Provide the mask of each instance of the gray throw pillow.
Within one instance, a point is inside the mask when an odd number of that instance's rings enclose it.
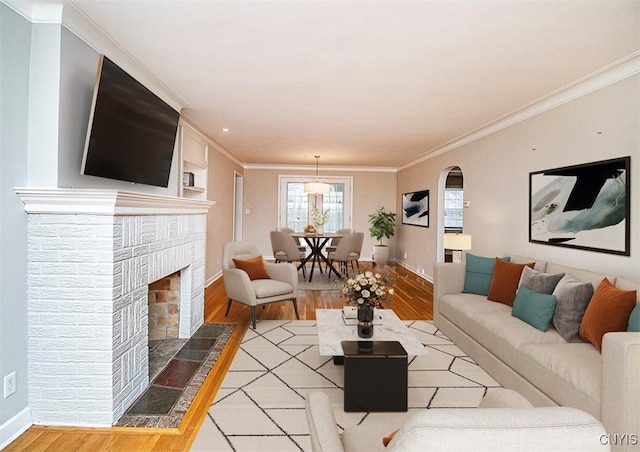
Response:
[[[559,281],[564,277],[565,273],[555,274],[543,273],[525,266],[522,273],[518,286],[524,286],[534,292],[541,294],[551,295]]]
[[[557,306],[552,320],[552,324],[562,337],[568,342],[572,342],[574,338],[578,335],[581,321],[590,300],[594,292],[593,284],[586,282],[582,282],[567,274],[558,283],[553,292],[557,299]]]

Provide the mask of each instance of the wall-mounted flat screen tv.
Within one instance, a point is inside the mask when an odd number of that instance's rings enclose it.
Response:
[[[81,170],[81,174],[163,187],[168,185],[179,117],[179,113],[106,57],[101,55],[98,68]]]

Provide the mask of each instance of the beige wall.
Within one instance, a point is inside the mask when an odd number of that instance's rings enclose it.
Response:
[[[398,193],[429,188],[431,220],[429,229],[400,225],[397,239],[398,257],[402,258],[405,251],[408,255],[406,260],[398,259],[411,268],[424,267],[427,279],[431,278],[437,254],[437,217],[439,209],[439,179],[446,168],[458,165],[463,170],[465,197],[470,203],[470,207],[464,209],[464,230],[473,236],[473,254],[485,256],[501,255],[508,253],[524,255],[577,267],[587,268],[606,274],[619,275],[640,282],[640,245],[637,231],[640,224],[640,184],[631,183],[631,256],[628,257],[528,243],[529,172],[631,155],[631,180],[636,181],[640,172],[640,75],[635,75],[450,152],[398,172]]]
[[[269,237],[269,231],[277,229],[278,223],[278,176],[283,175],[314,175],[313,171],[265,169],[246,169],[244,173],[244,209],[249,209],[250,213],[243,216],[243,240],[254,241],[265,256],[271,256],[272,252]],[[353,228],[357,231],[365,232],[365,238],[362,255],[364,260],[370,260],[372,245],[376,242],[369,235],[368,215],[381,206],[394,211],[396,207],[396,172],[339,172],[323,171],[321,176],[353,177]],[[389,243],[394,253],[395,240],[391,239]]]
[[[216,202],[209,212],[208,217],[206,255],[206,271],[205,280],[207,285],[221,275],[221,265],[222,247],[224,243],[233,240],[233,224],[235,172],[242,173],[242,168],[216,149],[215,146],[210,146],[208,157],[208,179],[207,196],[208,200]]]
[[[464,174],[465,199],[472,205],[464,210],[464,229],[474,237],[472,253],[484,256],[514,253],[629,278],[640,281],[640,246],[637,231],[640,220],[640,184],[631,184],[632,239],[630,257],[528,243],[528,184],[530,172],[630,155],[632,179],[640,173],[640,75],[635,75],[469,144],[397,172],[359,172],[325,171],[322,175],[353,177],[353,227],[366,233],[362,259],[370,259],[373,241],[368,232],[368,215],[381,205],[400,213],[400,197],[403,192],[430,189],[430,228],[402,225],[398,215],[396,237],[390,241],[393,257],[413,271],[424,269],[424,276],[430,281],[441,244],[438,229],[440,205],[439,182],[446,169],[459,165]],[[208,198],[217,202],[210,212],[207,245],[206,279],[209,284],[219,274],[222,243],[233,239],[234,170],[244,174],[244,209],[249,209],[250,214],[243,214],[243,239],[254,241],[266,257],[272,255],[268,232],[278,226],[278,175],[313,175],[313,171],[265,169],[243,169],[229,158],[213,149],[210,153]]]

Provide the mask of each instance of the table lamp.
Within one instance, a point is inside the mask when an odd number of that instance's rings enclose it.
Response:
[[[444,233],[444,248],[454,251],[452,256],[454,263],[462,263],[462,254],[464,250],[471,250],[472,239],[470,234],[458,233]]]

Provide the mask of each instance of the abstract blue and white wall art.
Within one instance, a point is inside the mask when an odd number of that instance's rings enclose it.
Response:
[[[412,225],[427,227],[429,226],[429,190],[415,191],[417,192],[404,193],[402,196],[402,223]]]
[[[530,223],[529,238],[530,242],[624,255],[630,255],[630,194],[629,185],[630,156],[620,158],[573,166],[530,173]]]

